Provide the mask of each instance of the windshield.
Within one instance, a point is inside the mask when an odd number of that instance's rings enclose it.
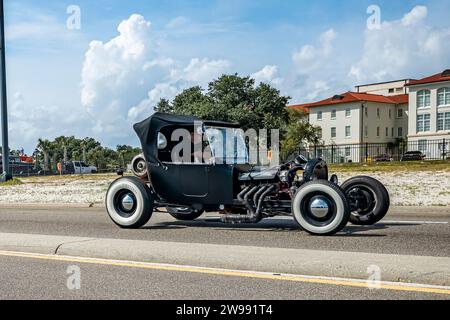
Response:
[[[206,127],[205,132],[211,149],[211,153],[215,164],[248,164],[249,162],[248,150],[245,141],[245,135],[242,129],[214,127]]]

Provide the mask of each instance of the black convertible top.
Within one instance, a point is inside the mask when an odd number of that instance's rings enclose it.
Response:
[[[235,124],[219,121],[203,120],[189,116],[184,116],[162,113],[157,112],[147,119],[134,125],[134,129],[140,139],[144,155],[147,161],[152,165],[159,165],[157,144],[158,134],[162,128],[172,125],[186,126],[203,125],[215,127],[219,127],[240,128],[239,124]]]

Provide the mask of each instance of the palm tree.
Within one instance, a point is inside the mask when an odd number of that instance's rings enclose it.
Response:
[[[45,139],[39,139],[37,149],[43,154],[44,158],[44,162],[43,167],[44,171],[49,171],[49,154],[52,148],[52,144],[49,140]]]
[[[63,149],[63,162],[66,163],[67,163],[68,159],[68,148],[70,140],[68,137],[67,137],[62,136],[55,139],[56,144]]]

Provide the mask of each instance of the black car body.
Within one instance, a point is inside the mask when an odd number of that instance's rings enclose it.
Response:
[[[401,161],[422,161],[427,157],[420,151],[410,151],[408,152],[407,152],[402,156]]]
[[[378,155],[373,158],[375,162],[388,162],[392,161],[392,157],[390,155],[386,154],[380,154],[382,155]]]
[[[222,216],[222,221],[226,223],[256,223],[265,218],[281,215],[293,216],[302,228],[311,233],[324,235],[333,234],[339,231],[350,221],[357,224],[372,224],[380,220],[386,214],[389,207],[389,195],[380,182],[368,177],[357,177],[339,187],[335,174],[329,181],[328,165],[321,159],[307,160],[301,157],[274,167],[257,167],[250,165],[247,147],[238,125],[217,121],[207,121],[189,117],[157,113],[140,123],[136,124],[134,128],[141,141],[143,153],[132,162],[133,171],[138,178],[121,178],[111,185],[107,195],[106,206],[111,219],[120,226],[126,228],[140,227],[149,220],[153,211],[163,208],[178,220],[193,220],[205,212],[219,212]],[[173,161],[173,154],[179,140],[171,138],[178,129],[186,130],[192,135],[199,132],[206,136],[211,157],[206,161]],[[228,149],[223,147],[230,141],[229,131],[233,140],[231,151],[219,152]],[[213,139],[218,135],[224,139]]]

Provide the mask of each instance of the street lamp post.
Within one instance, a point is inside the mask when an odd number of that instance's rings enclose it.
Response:
[[[0,0],[0,71],[1,83],[0,87],[1,101],[1,121],[2,143],[2,162],[3,172],[0,179],[5,181],[11,178],[9,171],[9,157],[8,134],[7,104],[6,70],[5,47],[5,33],[4,26],[5,28],[4,17],[4,1]]]

